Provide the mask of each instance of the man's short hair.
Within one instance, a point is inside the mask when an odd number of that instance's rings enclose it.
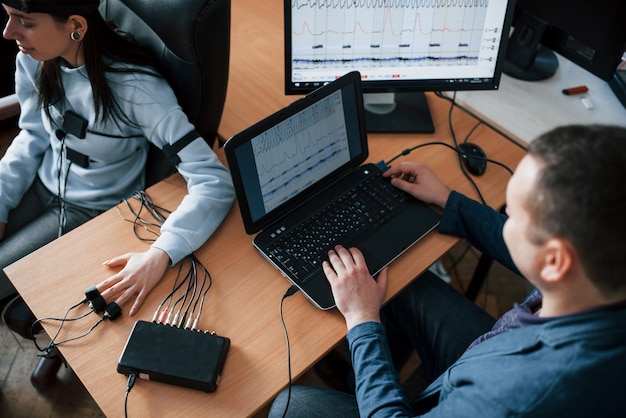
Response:
[[[528,153],[543,164],[537,179],[536,184],[528,198],[527,205],[533,224],[529,238],[538,244],[552,237],[562,237],[573,245],[589,278],[602,293],[608,296],[617,291],[626,291],[626,244],[626,129],[621,127],[593,125],[589,126],[574,125],[556,128],[542,135],[530,143]]]

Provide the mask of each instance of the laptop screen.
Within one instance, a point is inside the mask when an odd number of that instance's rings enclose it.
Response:
[[[367,140],[364,127],[362,98],[359,73],[353,72],[330,83],[232,137],[225,145],[226,155],[233,179],[246,231],[250,233],[258,231],[296,206],[333,181],[344,171],[348,171],[362,163],[367,157]]]

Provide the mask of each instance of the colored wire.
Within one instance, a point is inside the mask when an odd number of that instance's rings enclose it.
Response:
[[[180,265],[176,280],[170,293],[164,297],[154,313],[153,322],[167,324],[177,327],[183,326],[189,329],[196,329],[205,304],[206,296],[212,286],[213,282],[212,278],[208,270],[192,253],[188,258],[189,266],[187,270],[183,273],[183,264]],[[198,274],[202,274],[202,282],[198,287]]]
[[[173,309],[172,304],[172,300],[173,296],[180,288],[185,282],[185,280],[181,280],[179,284],[178,280],[182,277],[181,274],[183,263],[179,265],[178,273],[171,292],[167,295],[165,297],[156,309],[152,322],[163,323],[168,323],[161,316],[168,313]],[[167,305],[164,311],[161,311],[162,307],[166,304],[167,301]]]

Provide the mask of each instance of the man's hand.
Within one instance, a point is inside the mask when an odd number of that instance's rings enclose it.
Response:
[[[434,204],[442,208],[444,207],[451,192],[449,188],[443,184],[435,174],[431,171],[429,167],[423,164],[411,162],[404,162],[392,167],[383,174],[384,177],[391,177],[391,183],[396,187],[427,203]]]
[[[380,309],[385,296],[387,281],[387,268],[383,269],[380,273],[376,282],[370,275],[362,253],[354,247],[348,250],[341,246],[337,247],[329,252],[329,261],[324,261],[323,268],[326,276],[331,286],[337,307],[345,319],[348,330],[361,323],[372,321],[380,322]]]
[[[120,307],[134,296],[136,296],[135,300],[129,312],[130,316],[134,315],[139,309],[150,292],[162,278],[169,264],[169,256],[162,250],[155,248],[151,248],[143,253],[129,253],[107,260],[103,264],[109,267],[114,267],[123,266],[122,270],[97,285],[96,288],[100,291],[103,298],[108,301],[119,295],[115,301]]]

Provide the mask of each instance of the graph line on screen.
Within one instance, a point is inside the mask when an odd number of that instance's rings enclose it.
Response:
[[[349,150],[347,144],[347,135],[340,92],[336,92],[325,99],[286,120],[253,140],[253,151],[261,188],[263,201],[266,211],[271,210],[311,184],[327,175],[349,160]]]
[[[451,65],[475,66],[485,61],[495,61],[499,36],[496,25],[492,26],[487,13],[489,0],[292,0],[293,54],[293,70],[313,69],[321,64],[340,67],[358,64],[359,68],[368,69],[392,68],[400,61],[406,66],[433,67],[433,76],[436,77],[436,68]],[[391,71],[383,73],[386,77],[403,77]],[[340,14],[336,9],[342,9]]]

